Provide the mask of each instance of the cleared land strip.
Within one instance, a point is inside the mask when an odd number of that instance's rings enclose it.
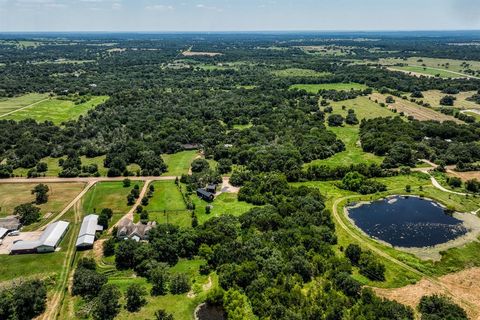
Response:
[[[427,65],[426,69],[427,68],[438,71],[444,72],[444,71],[461,76],[462,77],[467,78],[480,79],[480,77],[475,76],[471,75],[469,75],[462,73],[454,71],[453,71],[446,69],[437,68],[433,67],[428,67]],[[409,66],[416,67],[424,68],[426,66],[415,65],[411,65]]]
[[[29,108],[46,101],[50,99],[48,98],[46,98],[44,99],[31,104],[17,109],[0,115],[0,118],[5,117],[12,114],[25,109]]]
[[[0,179],[0,183],[44,183],[67,182],[82,182],[86,183],[97,182],[117,182],[122,181],[127,178],[133,181],[143,181],[147,180],[154,181],[167,181],[174,180],[178,177],[174,176],[144,177],[133,176],[131,177],[87,177],[83,178],[79,177],[73,178],[48,177],[44,178],[14,178]]]

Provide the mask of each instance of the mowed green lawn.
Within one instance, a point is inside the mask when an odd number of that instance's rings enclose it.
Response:
[[[124,188],[122,182],[104,182],[98,183],[93,187],[89,191],[83,198],[82,207],[83,214],[100,213],[103,208],[109,208],[113,210],[114,214],[110,225],[114,224],[131,209],[127,204],[127,197],[134,185],[138,184],[141,190],[144,183],[140,181],[132,181],[131,187]]]
[[[31,93],[17,97],[11,98],[0,98],[0,119],[4,119],[3,115],[8,113],[31,105],[48,98],[48,94]]]
[[[365,85],[356,83],[327,83],[323,84],[300,84],[292,85],[289,89],[295,89],[304,90],[310,93],[318,93],[319,90],[333,90],[342,91],[359,90],[363,90],[369,88]]]
[[[242,201],[238,201],[238,197],[237,194],[231,193],[223,193],[216,197],[213,202],[209,203],[199,198],[194,194],[191,196],[194,204],[195,204],[195,212],[198,218],[199,223],[202,224],[212,218],[227,214],[239,216],[245,213],[256,206]],[[206,213],[206,208],[209,204],[212,208],[209,214]]]
[[[168,171],[163,175],[170,176],[180,176],[183,174],[188,174],[191,164],[195,158],[199,156],[198,152],[194,150],[189,151],[183,151],[178,153],[172,154],[163,154],[162,157],[168,168]]]
[[[362,163],[370,164],[373,163],[379,164],[383,161],[383,157],[378,157],[373,154],[364,152],[361,148],[359,134],[359,126],[344,125],[343,127],[328,127],[328,129],[336,134],[338,138],[344,142],[346,150],[327,159],[323,160],[315,160],[305,166],[316,165],[326,165],[334,167],[338,166]],[[359,98],[349,100],[331,103],[334,114],[340,114],[345,117],[350,109],[355,110],[358,120],[392,116],[395,115],[386,108],[380,107],[381,106],[365,97],[357,97]],[[341,108],[345,105],[345,109]]]
[[[308,69],[294,68],[290,68],[288,69],[272,71],[273,75],[280,77],[324,77],[330,75],[330,73],[326,72],[319,72],[314,70]]]
[[[149,204],[145,208],[149,213],[149,220],[154,221],[160,224],[171,223],[183,227],[191,227],[191,214],[187,209],[181,193],[178,189],[174,181],[157,181],[152,184],[155,188],[155,190],[152,198],[150,198]],[[140,217],[137,213],[135,216],[135,221],[138,221]]]
[[[79,116],[87,113],[87,111],[105,102],[108,98],[107,96],[100,96],[91,98],[88,102],[76,105],[73,101],[67,100],[61,100],[53,98],[41,102],[32,106],[10,114],[4,117],[6,119],[10,119],[19,121],[30,118],[39,122],[50,121],[58,125],[65,121],[77,119]]]

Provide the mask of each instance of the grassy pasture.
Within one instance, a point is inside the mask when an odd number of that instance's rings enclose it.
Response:
[[[416,75],[416,74],[421,75],[436,77],[445,78],[455,78],[462,77],[462,76],[456,73],[446,70],[428,67],[418,66],[393,66],[388,68],[393,71],[399,71]]]
[[[52,212],[53,216],[63,210],[83,189],[85,185],[82,183],[47,183],[50,190],[49,193],[49,199],[47,203],[40,205],[42,215]],[[15,207],[21,204],[35,201],[35,196],[31,194],[31,190],[38,184],[33,182],[34,183],[16,184],[0,184],[0,217],[10,215],[12,214]]]
[[[392,110],[397,110],[398,113],[403,112],[407,116],[411,116],[418,120],[423,121],[429,120],[446,121],[453,121],[459,123],[463,123],[463,122],[453,117],[434,110],[430,108],[424,107],[410,101],[395,97],[395,103],[389,104],[388,108]],[[387,96],[379,93],[374,93],[371,95],[371,99],[380,103],[386,103]]]
[[[4,118],[3,115],[14,111],[31,105],[48,98],[48,94],[32,93],[12,98],[0,98],[0,118]]]
[[[456,97],[455,104],[454,102],[454,107],[462,109],[480,109],[480,105],[474,102],[465,100],[470,97],[477,92],[473,91],[470,91],[468,92],[462,92],[458,94],[453,94],[452,96]],[[424,98],[420,99],[428,103],[433,107],[440,107],[440,101],[443,97],[448,95],[438,90],[423,91]]]
[[[304,90],[310,93],[318,93],[319,90],[333,90],[342,91],[359,90],[363,90],[367,88],[365,85],[356,83],[327,83],[323,84],[297,84],[290,87],[290,89],[295,89]]]
[[[374,163],[380,164],[383,160],[383,157],[379,157],[372,154],[364,152],[359,144],[359,126],[346,125],[343,127],[329,127],[328,129],[336,134],[338,138],[344,142],[346,147],[346,150],[327,159],[323,160],[316,160],[306,165],[306,166],[323,164],[333,167],[343,165],[347,165],[359,163],[365,163],[369,164]],[[347,115],[348,109],[353,109],[357,115],[358,119],[369,119],[379,117],[386,117],[395,115],[392,112],[385,108],[380,107],[378,104],[365,97],[359,97],[355,99],[337,102],[332,102],[333,113],[340,114],[345,117]],[[345,110],[341,107],[345,105]]]
[[[198,198],[194,193],[192,196],[193,203],[195,204],[195,211],[198,218],[199,223],[202,224],[208,220],[214,217],[218,217],[222,215],[228,214],[236,216],[239,216],[253,208],[254,206],[248,203],[244,202],[238,200],[237,194],[229,193],[221,193],[212,203],[208,203]],[[206,214],[206,207],[211,204],[212,208],[210,214]]]
[[[323,77],[331,74],[327,72],[319,72],[314,70],[308,69],[294,68],[290,68],[288,69],[274,71],[272,72],[274,76],[281,77]]]
[[[461,77],[463,76],[455,73],[464,73],[466,69],[470,69],[476,71],[480,71],[480,62],[478,61],[463,60],[447,59],[438,58],[416,57],[410,57],[405,60],[398,58],[394,58],[380,59],[380,63],[384,65],[392,65],[400,63],[405,64],[411,67],[416,66],[421,68],[425,67],[433,72],[437,74],[441,71],[446,72],[447,77]],[[468,74],[463,75],[468,77]],[[397,66],[393,67],[397,69]],[[434,70],[439,69],[441,70]]]
[[[40,160],[47,164],[48,168],[47,173],[46,171],[45,176],[50,177],[56,177],[62,169],[59,165],[59,159],[66,159],[66,157],[54,158],[50,157],[47,157]],[[97,164],[99,173],[103,176],[106,176],[108,169],[104,167],[105,156],[101,156],[93,158],[88,158],[82,155],[80,158],[83,166],[84,165]],[[14,170],[14,175],[23,177],[27,176],[29,169],[23,168],[18,168]],[[130,170],[136,168],[128,166]]]
[[[39,103],[31,107],[20,110],[5,117],[5,118],[20,121],[29,118],[33,119],[39,122],[47,121],[51,121],[57,125],[69,120],[73,120],[84,114],[89,110],[106,101],[109,98],[105,96],[92,97],[88,102],[77,105],[72,101],[68,100],[51,99]]]
[[[90,214],[95,212],[98,213],[104,208],[111,208],[114,213],[110,226],[114,224],[131,209],[127,204],[127,196],[135,184],[139,184],[140,190],[143,186],[143,182],[139,181],[132,181],[132,187],[124,188],[122,182],[104,182],[98,183],[88,191],[88,193],[84,196],[82,204],[82,210],[84,215]]]
[[[180,176],[183,174],[188,174],[192,161],[199,155],[197,151],[194,150],[190,151],[183,151],[178,153],[172,154],[165,154],[161,156],[168,167],[168,171],[163,175],[170,176]]]
[[[150,200],[148,206],[144,207],[149,213],[149,220],[154,221],[160,224],[171,223],[183,227],[191,227],[191,214],[187,209],[181,193],[173,181],[157,181],[152,184],[155,188],[153,196]],[[140,217],[137,213],[134,220],[138,221]]]

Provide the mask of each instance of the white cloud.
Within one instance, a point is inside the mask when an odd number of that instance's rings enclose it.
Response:
[[[197,3],[196,8],[201,9],[213,11],[219,12],[223,12],[223,9],[215,6],[207,6],[203,4],[198,4]]]
[[[164,5],[159,4],[155,5],[151,5],[144,8],[147,10],[152,11],[170,11],[174,10],[174,7],[170,5]]]

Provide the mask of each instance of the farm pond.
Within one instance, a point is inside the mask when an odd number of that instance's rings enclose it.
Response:
[[[346,208],[349,217],[355,224],[359,228],[371,237],[388,243],[396,247],[412,248],[429,247],[445,243],[464,235],[468,232],[462,221],[451,216],[445,213],[445,209],[437,203],[431,200],[415,197],[395,196],[368,203],[360,203]]]

